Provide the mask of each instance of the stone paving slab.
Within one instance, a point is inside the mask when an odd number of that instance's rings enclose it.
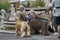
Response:
[[[15,31],[4,30],[0,30],[0,33],[15,33]]]

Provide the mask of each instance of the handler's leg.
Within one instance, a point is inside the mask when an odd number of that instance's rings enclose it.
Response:
[[[59,39],[60,37],[60,25],[58,25],[57,28],[58,34]]]

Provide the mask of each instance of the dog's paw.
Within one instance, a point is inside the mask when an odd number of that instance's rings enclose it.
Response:
[[[27,35],[27,37],[31,37],[31,35]]]
[[[26,36],[20,36],[22,38]]]
[[[27,36],[32,36],[29,34],[27,34]]]
[[[15,36],[19,36],[19,34],[15,34]]]

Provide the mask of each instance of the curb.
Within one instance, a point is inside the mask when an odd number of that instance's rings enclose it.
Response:
[[[4,33],[15,34],[15,31],[10,31],[4,30],[0,30],[0,33]]]

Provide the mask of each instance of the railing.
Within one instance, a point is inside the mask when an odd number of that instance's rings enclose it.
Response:
[[[49,14],[49,13],[48,9],[44,7],[39,7],[41,8],[25,8],[25,11],[28,12],[32,9],[33,10],[38,14],[40,14],[43,10],[43,13],[48,14]],[[19,8],[18,7],[18,9],[19,9]]]

